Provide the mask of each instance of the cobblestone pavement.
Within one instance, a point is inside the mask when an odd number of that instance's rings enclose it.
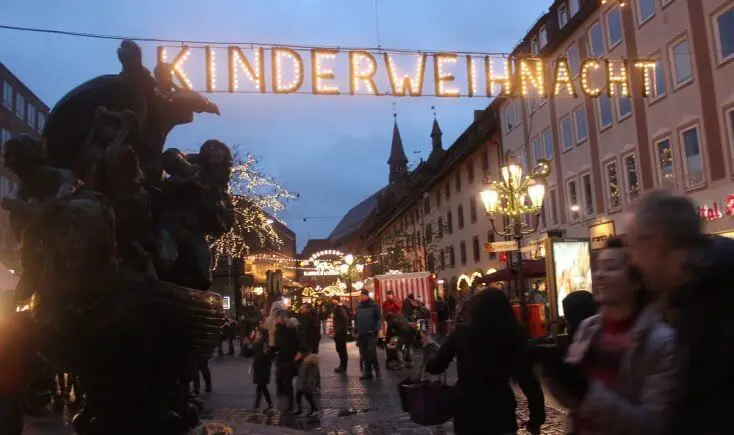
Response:
[[[410,421],[409,416],[401,411],[396,384],[410,373],[406,372],[390,372],[383,370],[383,377],[370,382],[359,381],[358,352],[353,342],[349,344],[350,367],[346,375],[335,374],[332,369],[339,364],[332,339],[324,336],[320,348],[322,391],[317,396],[317,402],[321,410],[319,415],[311,418],[286,416],[277,411],[266,414],[253,411],[254,391],[249,372],[250,361],[237,357],[213,358],[210,363],[213,379],[213,393],[205,393],[201,397],[207,404],[203,417],[210,426],[209,434],[257,435],[267,435],[299,433],[303,431],[320,435],[394,434],[403,435],[426,434],[453,434],[451,423],[436,427],[421,427]],[[65,412],[62,416],[31,419],[28,430],[23,434],[38,435],[67,435],[73,433],[67,424],[69,412]],[[543,429],[544,435],[563,435],[565,427],[565,412],[551,401],[547,399],[547,422]],[[528,419],[525,397],[518,393],[518,420],[522,422]],[[455,378],[455,365],[449,374],[449,383]],[[269,386],[274,396],[274,382]],[[384,353],[380,351],[381,364],[384,359]]]

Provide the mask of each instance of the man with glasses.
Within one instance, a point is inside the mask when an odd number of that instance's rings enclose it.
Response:
[[[636,205],[627,233],[632,263],[642,272],[646,286],[652,291],[659,293],[663,308],[678,334],[682,370],[680,374],[680,389],[666,434],[691,434],[704,435],[726,433],[732,430],[727,415],[734,406],[734,324],[731,320],[731,311],[734,306],[734,240],[706,235],[696,207],[688,198],[671,194],[665,191],[654,191],[642,197]]]

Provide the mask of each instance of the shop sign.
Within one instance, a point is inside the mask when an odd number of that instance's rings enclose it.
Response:
[[[510,251],[514,251],[518,250],[518,245],[516,241],[498,241],[500,242],[484,243],[484,250],[489,253],[494,253]]]
[[[698,208],[699,214],[702,219],[706,221],[711,221],[721,219],[724,215],[729,216],[734,216],[734,194],[731,194],[726,197],[726,202],[721,206],[715,200],[710,208],[707,203]]]
[[[603,249],[606,245],[608,239],[612,237],[616,234],[614,222],[610,221],[605,223],[590,226],[589,230],[589,234],[591,246],[591,250],[598,250]]]

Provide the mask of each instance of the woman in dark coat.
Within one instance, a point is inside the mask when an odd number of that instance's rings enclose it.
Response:
[[[510,383],[513,379],[517,381],[528,400],[530,419],[527,428],[531,434],[539,434],[541,426],[545,421],[544,396],[538,379],[535,375],[527,349],[526,335],[517,321],[508,299],[500,290],[488,289],[473,296],[470,306],[471,312],[467,323],[457,325],[456,329],[440,348],[424,333],[423,337],[426,354],[426,372],[434,374],[442,374],[456,357],[458,372],[458,379],[455,390],[454,429],[457,435],[498,435],[515,434],[518,429],[516,417],[516,399]]]
[[[294,393],[293,380],[297,373],[297,365],[295,359],[302,346],[298,330],[298,321],[294,318],[289,318],[287,312],[281,310],[276,316],[275,341],[276,345],[273,349],[275,356],[275,363],[276,385],[278,396],[287,398],[287,412],[294,412]]]
[[[256,397],[254,407],[256,411],[259,407],[263,395],[268,406],[263,410],[266,412],[272,409],[272,401],[268,387],[271,375],[271,368],[272,362],[271,357],[267,352],[267,348],[268,336],[267,329],[259,327],[256,331],[255,340],[249,347],[253,357],[252,370],[253,378],[253,382],[256,386]]]

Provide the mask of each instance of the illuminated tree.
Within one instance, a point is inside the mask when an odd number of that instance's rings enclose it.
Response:
[[[292,193],[282,186],[273,178],[257,167],[259,162],[256,157],[249,153],[243,158],[235,148],[234,157],[234,164],[230,184],[230,192],[232,196],[234,209],[234,220],[231,230],[219,238],[212,240],[212,247],[216,260],[221,255],[227,255],[236,258],[242,258],[248,255],[253,248],[262,247],[276,250],[283,243],[273,226],[273,219],[278,219],[279,214],[284,210],[288,201],[298,198],[298,194]]]

